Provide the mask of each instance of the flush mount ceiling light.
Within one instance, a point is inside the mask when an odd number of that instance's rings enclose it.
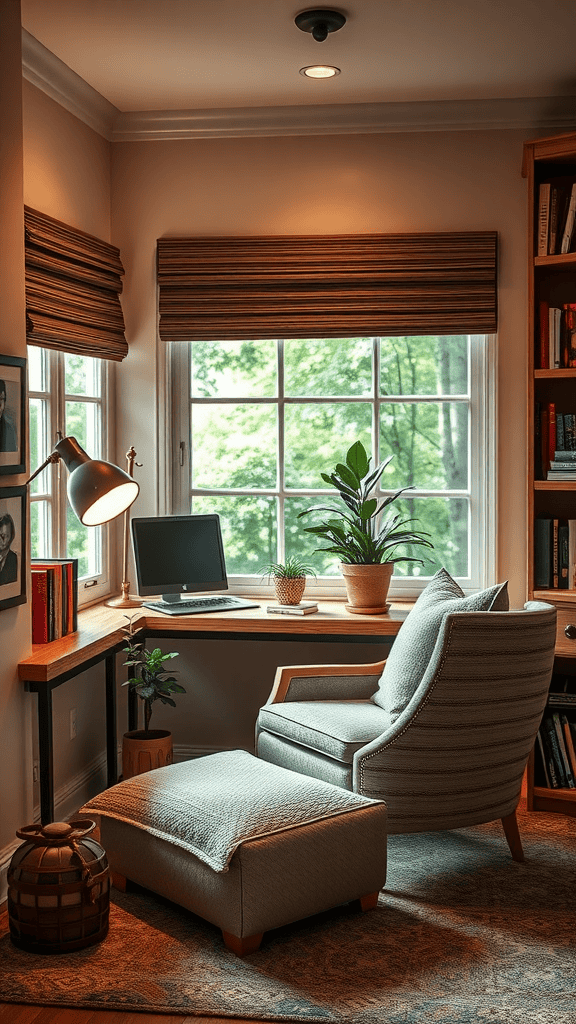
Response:
[[[302,12],[296,16],[295,23],[299,29],[311,33],[314,39],[318,42],[324,41],[331,32],[337,31],[345,25],[346,19],[342,13],[333,10],[325,9],[313,9]]]
[[[300,74],[313,79],[325,79],[333,77],[341,73],[337,67],[324,65],[315,65],[313,66],[304,67],[300,69]]]

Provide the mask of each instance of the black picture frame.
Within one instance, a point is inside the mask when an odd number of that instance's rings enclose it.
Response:
[[[25,473],[26,433],[26,359],[14,356],[0,355],[0,475]],[[5,393],[5,402],[1,401]]]
[[[27,565],[26,561],[27,545],[27,486],[0,487],[0,559],[2,563],[0,569],[0,611],[26,602]],[[7,539],[9,541],[5,559],[4,557]]]

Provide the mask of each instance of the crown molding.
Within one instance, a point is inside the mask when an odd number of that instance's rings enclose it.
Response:
[[[188,111],[148,111],[120,113],[115,120],[112,129],[112,141],[151,141],[202,138],[249,137],[448,131],[507,129],[567,131],[576,126],[576,97],[528,99],[325,105],[219,109]]]
[[[22,57],[23,77],[107,140],[111,141],[113,124],[120,111],[24,29],[22,29]]]
[[[402,103],[379,103],[212,109],[177,111],[120,111],[27,32],[22,30],[23,76],[110,142],[193,139],[380,133],[519,129],[533,133],[541,130],[563,132],[576,128],[576,96],[504,99],[426,101]]]

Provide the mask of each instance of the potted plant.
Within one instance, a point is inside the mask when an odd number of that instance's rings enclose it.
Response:
[[[173,758],[172,735],[170,731],[149,729],[153,708],[153,703],[158,700],[175,708],[175,702],[171,694],[187,692],[164,667],[165,662],[178,656],[177,652],[163,653],[158,647],[151,651],[146,649],[144,642],[136,642],[131,619],[129,619],[129,629],[122,629],[128,644],[123,650],[129,657],[123,664],[132,669],[133,673],[122,685],[130,687],[144,703],[144,729],[131,731],[124,734],[122,757],[124,779],[129,778],[154,768],[161,767],[171,763]]]
[[[347,609],[352,612],[377,614],[387,611],[387,595],[395,563],[414,561],[424,564],[424,559],[395,554],[399,545],[407,543],[432,548],[428,533],[415,531],[408,526],[416,520],[402,518],[401,514],[389,510],[401,494],[412,486],[402,487],[393,494],[378,500],[372,494],[393,456],[389,456],[371,472],[370,460],[362,443],[358,441],[347,451],[345,463],[338,463],[331,474],[321,473],[322,479],[336,489],[345,508],[315,506],[300,513],[299,518],[313,512],[329,512],[332,516],[322,524],[305,528],[310,533],[328,542],[329,546],[318,550],[332,552],[339,555],[348,597]]]
[[[290,605],[300,604],[305,589],[307,576],[317,576],[315,569],[297,556],[293,555],[288,557],[283,563],[270,563],[259,570],[262,575],[273,579],[277,599],[279,604]]]

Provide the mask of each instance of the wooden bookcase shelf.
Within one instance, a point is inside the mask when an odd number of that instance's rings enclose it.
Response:
[[[528,182],[528,483],[527,495],[528,565],[528,598],[554,603],[558,609],[558,623],[555,674],[551,689],[556,687],[558,679],[574,678],[569,688],[576,691],[576,642],[565,629],[576,624],[576,588],[564,589],[545,587],[535,581],[535,522],[537,518],[576,520],[576,481],[550,481],[546,479],[546,467],[542,466],[542,443],[539,433],[540,417],[537,410],[554,403],[557,411],[576,414],[576,366],[545,368],[540,364],[542,304],[561,308],[566,303],[576,303],[576,251],[539,255],[540,213],[540,185],[550,183],[552,196],[555,184],[563,187],[558,207],[564,219],[572,182],[576,184],[576,132],[525,143],[522,172]],[[529,809],[564,813],[576,818],[576,789],[545,787],[538,751],[529,760],[527,784],[527,804]],[[564,711],[572,722],[576,721],[576,707],[555,707],[550,709]],[[570,249],[576,249],[574,232]]]

